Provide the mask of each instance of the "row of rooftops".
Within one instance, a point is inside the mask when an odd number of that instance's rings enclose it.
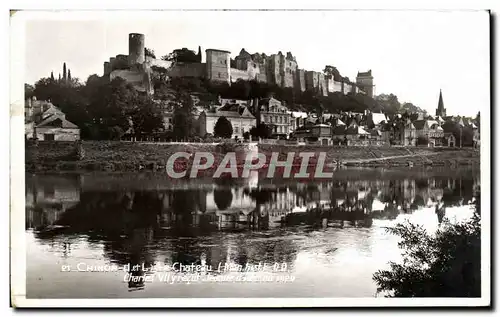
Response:
[[[33,125],[39,128],[52,126],[56,120],[58,123],[58,127],[69,129],[78,129],[77,125],[67,120],[65,115],[59,108],[55,106],[49,101],[40,100],[36,100],[36,97],[28,100],[27,99],[24,107],[33,111],[30,118],[26,118],[27,124],[29,125]]]

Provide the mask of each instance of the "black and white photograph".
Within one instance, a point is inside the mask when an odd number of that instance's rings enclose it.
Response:
[[[17,307],[258,307],[467,306],[486,307],[491,305],[490,162],[490,51],[491,13],[486,10],[315,10],[96,10],[10,11],[11,142],[11,305]]]

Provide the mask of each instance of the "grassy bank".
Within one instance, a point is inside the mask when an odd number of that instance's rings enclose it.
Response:
[[[227,152],[234,151],[238,153],[238,163],[242,165],[244,156],[244,146],[235,144],[180,144],[83,141],[80,148],[81,156],[77,155],[77,144],[70,142],[40,142],[36,145],[28,142],[25,147],[26,171],[31,172],[56,171],[136,171],[147,170],[151,171],[164,170],[169,157],[176,152],[185,152],[193,154],[197,152],[208,152],[213,153],[216,167]],[[259,152],[264,153],[269,161],[272,152],[279,152],[279,160],[285,160],[289,152],[313,152],[317,154],[326,152],[326,162],[333,164],[339,163],[349,166],[421,166],[425,165],[444,166],[479,165],[479,151],[471,149],[423,148],[399,148],[395,147],[379,148],[355,147],[301,146],[273,145],[259,145]],[[189,161],[180,159],[176,161],[176,169],[181,170],[189,168]]]

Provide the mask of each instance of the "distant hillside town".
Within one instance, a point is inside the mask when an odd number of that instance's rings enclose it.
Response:
[[[206,62],[202,63],[201,47],[195,52],[182,47],[157,60],[154,51],[145,47],[145,35],[133,33],[129,35],[129,54],[112,57],[104,63],[104,75],[90,75],[84,84],[72,76],[65,62],[61,75],[42,78],[33,86],[26,84],[25,123],[25,139],[53,141],[73,141],[82,139],[105,140],[214,142],[222,139],[299,144],[362,146],[412,146],[479,147],[480,114],[473,118],[448,115],[444,105],[443,96],[440,90],[435,115],[430,115],[410,103],[400,103],[394,94],[375,96],[372,71],[357,73],[356,83],[352,83],[333,66],[326,66],[323,73],[298,69],[296,58],[290,53],[284,55],[280,52],[269,56],[260,53],[250,54],[244,49],[232,60],[229,51],[206,49]]]

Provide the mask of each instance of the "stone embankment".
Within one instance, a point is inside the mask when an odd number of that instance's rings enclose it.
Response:
[[[219,164],[227,152],[236,152],[241,154],[246,153],[249,145],[228,143],[222,144],[188,143],[155,143],[96,141],[76,142],[51,142],[25,143],[26,172],[81,171],[151,171],[164,170],[170,156],[177,152],[185,152],[193,154],[197,152],[209,152],[214,155],[215,160],[214,167]],[[426,148],[414,147],[409,148],[399,147],[341,147],[319,146],[277,145],[258,144],[258,151],[265,154],[268,163],[273,152],[279,152],[279,160],[286,160],[288,153],[294,152],[296,157],[301,152],[313,152],[317,156],[322,152],[326,153],[326,164],[332,166],[368,166],[373,167],[382,166],[386,167],[397,166],[422,166],[427,165],[456,167],[460,165],[478,165],[480,160],[479,149]],[[189,167],[189,161],[180,159],[176,161],[176,169],[184,169]],[[243,155],[237,155],[239,165],[244,164]],[[300,164],[300,160],[295,160],[295,165]],[[309,161],[314,164],[315,158]]]

